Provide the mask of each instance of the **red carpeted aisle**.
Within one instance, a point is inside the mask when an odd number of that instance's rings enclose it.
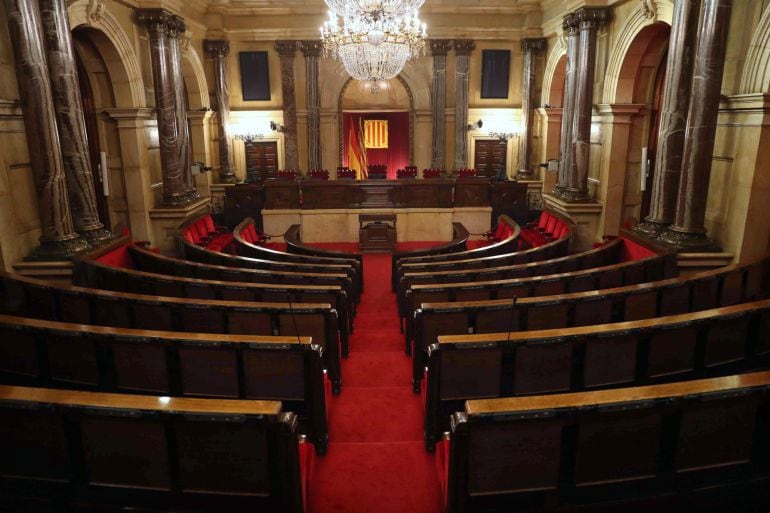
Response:
[[[350,357],[343,361],[343,392],[332,399],[330,415],[330,442],[327,456],[317,458],[310,496],[310,512],[315,513],[434,513],[439,512],[439,487],[434,464],[434,456],[424,450],[422,432],[422,408],[419,396],[411,392],[411,360],[403,351],[403,337],[399,332],[395,296],[390,289],[390,253],[382,254],[364,254],[365,288],[355,322],[355,330],[350,341]],[[353,250],[341,245],[318,244],[322,247],[344,250]]]

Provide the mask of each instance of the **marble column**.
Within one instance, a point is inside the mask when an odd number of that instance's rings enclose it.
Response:
[[[557,182],[552,194],[560,197],[567,186],[567,178],[571,163],[571,155],[572,127],[574,112],[574,103],[576,87],[576,75],[578,52],[579,30],[573,15],[569,14],[563,20],[563,30],[567,37],[566,75],[565,80],[560,142],[559,165]]]
[[[230,51],[229,42],[225,40],[205,40],[205,50],[213,55],[214,63],[215,95],[217,118],[220,168],[219,173],[219,183],[234,183],[238,181],[234,171],[233,143],[230,122],[230,109],[228,63],[227,58]]]
[[[655,162],[649,215],[638,225],[637,230],[648,235],[657,236],[673,222],[682,163],[682,157],[690,98],[693,75],[693,63],[696,50],[700,0],[680,0],[674,4],[674,12],[666,68],[666,74],[658,135],[658,146]]]
[[[157,126],[163,183],[162,206],[180,206],[188,204],[191,200],[185,193],[186,189],[182,166],[180,159],[176,107],[176,98],[169,66],[170,58],[170,50],[168,38],[168,26],[174,23],[174,16],[162,9],[142,9],[137,12],[137,20],[146,27],[149,38],[156,112],[157,116]]]
[[[89,245],[75,231],[70,209],[64,165],[59,143],[55,110],[46,59],[40,12],[35,0],[4,0],[5,9],[16,68],[16,75],[23,114],[30,161],[37,189],[41,231],[40,244],[27,258],[51,260],[64,259],[86,249]]]
[[[83,107],[72,39],[64,0],[39,0],[47,52],[49,70],[60,144],[67,184],[68,195],[74,228],[90,245],[97,246],[102,242],[114,238],[113,234],[100,222],[84,117]]]
[[[300,47],[305,59],[306,71],[306,94],[308,117],[307,121],[308,161],[308,170],[322,169],[322,160],[320,118],[319,62],[319,58],[323,47],[321,41],[302,41]]]
[[[524,38],[521,43],[523,56],[522,77],[522,132],[519,141],[519,162],[517,179],[524,180],[531,180],[537,178],[531,167],[534,114],[536,101],[535,96],[536,56],[546,48],[547,42],[545,38]]]
[[[590,148],[590,135],[593,101],[593,95],[596,55],[596,44],[597,32],[600,26],[609,19],[609,10],[605,8],[590,8],[584,7],[573,13],[574,19],[580,29],[577,66],[574,77],[575,83],[575,99],[572,123],[571,146],[567,149],[570,153],[566,187],[562,194],[564,200],[574,202],[584,202],[589,200],[588,189],[588,179]]]
[[[284,130],[284,168],[298,170],[298,154],[297,121],[294,63],[297,45],[295,41],[276,41],[275,48],[280,58],[282,94],[283,98]]]
[[[446,165],[446,74],[447,54],[451,47],[451,40],[429,40],[430,52],[433,58],[432,97],[431,107],[432,137],[431,168],[444,169]]]
[[[182,45],[179,39],[185,35],[186,26],[182,18],[174,16],[172,22],[168,25],[169,66],[171,82],[174,93],[176,124],[178,132],[177,137],[177,151],[185,189],[184,193],[189,201],[197,200],[200,196],[197,190],[191,169],[192,161],[192,149],[190,143],[186,89],[182,69]]]
[[[684,251],[712,250],[715,244],[706,237],[705,218],[715,139],[729,24],[733,0],[703,0],[700,18],[698,44],[694,62],[691,95],[686,130],[678,195],[673,223],[660,238],[664,241]]]
[[[468,123],[469,87],[469,78],[470,56],[475,48],[475,43],[471,40],[455,40],[454,45],[456,60],[455,85],[455,149],[454,168],[457,169],[467,167],[468,147],[468,132],[467,127]]]

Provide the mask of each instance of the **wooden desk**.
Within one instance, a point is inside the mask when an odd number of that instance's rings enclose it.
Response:
[[[365,252],[390,252],[394,250],[397,242],[396,219],[396,214],[359,214],[359,221],[360,229],[359,231],[361,250]]]

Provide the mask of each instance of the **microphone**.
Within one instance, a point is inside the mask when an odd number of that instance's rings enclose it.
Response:
[[[517,300],[517,296],[515,294],[512,298],[510,314],[507,334],[507,338],[506,343],[510,342],[511,334],[515,312],[515,308]]]
[[[291,293],[287,291],[287,299],[289,307],[290,313],[297,340],[297,341],[301,346],[301,338],[299,332],[295,314],[293,308],[291,297]]]

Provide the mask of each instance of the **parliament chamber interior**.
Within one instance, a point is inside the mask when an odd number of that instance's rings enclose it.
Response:
[[[0,512],[281,513],[767,512],[770,500],[770,160],[770,0],[3,0],[0,18]]]

